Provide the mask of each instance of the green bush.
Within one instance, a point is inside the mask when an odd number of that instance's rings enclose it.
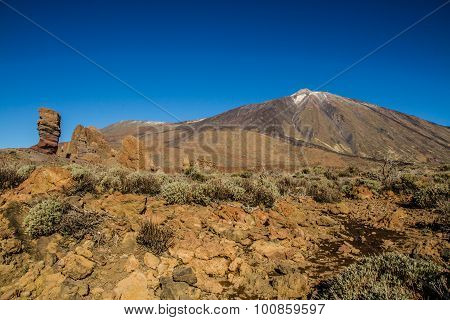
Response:
[[[126,184],[126,178],[130,172],[130,170],[126,170],[120,167],[113,167],[102,173],[99,178],[99,185],[100,189],[104,192],[112,192],[117,191],[122,192]]]
[[[418,259],[411,258],[398,253],[386,253],[378,256],[363,258],[360,262],[351,265],[341,273],[329,280],[320,283],[313,297],[315,299],[327,300],[331,299],[354,300],[388,300],[411,299],[449,299],[448,280],[448,274],[444,270],[434,263]]]
[[[306,194],[307,182],[305,179],[289,176],[286,175],[279,178],[276,183],[279,190],[280,194],[285,195],[302,195]]]
[[[410,194],[414,192],[420,188],[420,181],[419,176],[413,174],[407,173],[406,174],[402,174],[397,180],[393,182],[392,186],[392,190],[397,193],[402,194]]]
[[[240,186],[240,181],[243,179],[235,177],[233,178],[229,178],[223,177],[225,178],[217,178],[209,180],[205,183],[209,196],[214,200],[220,200],[227,201],[225,200],[234,201],[239,201],[243,199],[246,190]]]
[[[270,208],[274,205],[276,200],[280,197],[280,193],[276,185],[272,181],[267,178],[263,176],[260,176],[255,179],[243,179],[241,187],[245,190],[243,201],[247,204],[251,206],[255,206],[262,205],[265,207]]]
[[[49,235],[56,231],[59,223],[64,212],[65,208],[59,201],[49,199],[41,202],[36,205],[32,208],[30,210],[24,221],[25,227],[25,232],[34,238],[41,236]]]
[[[191,186],[191,193],[190,197],[192,202],[197,204],[206,206],[210,204],[214,199],[210,198],[213,193],[211,189],[205,184],[195,184]]]
[[[0,168],[0,191],[17,187],[24,181],[25,181],[34,170],[35,166],[26,165],[18,168],[14,166],[6,165],[7,166],[1,165]]]
[[[158,177],[153,174],[147,172],[137,171],[138,172],[133,172],[127,175],[123,184],[123,192],[127,193],[144,194],[152,195],[153,196],[158,194],[161,190],[161,186],[162,182]]]
[[[174,233],[170,228],[159,226],[151,222],[145,222],[141,227],[136,239],[137,243],[149,249],[155,255],[159,256],[166,251],[171,247],[173,243]]]
[[[417,189],[413,194],[411,200],[411,206],[418,208],[435,208],[439,202],[444,202],[442,201],[448,202],[450,197],[449,193],[449,189],[448,185],[433,185]]]
[[[312,196],[315,201],[321,203],[334,203],[338,202],[342,200],[342,196],[338,187],[334,185],[319,182],[314,184],[310,187],[308,191],[308,195]]]
[[[94,169],[76,164],[73,164],[67,167],[71,173],[72,179],[74,182],[68,193],[73,194],[83,195],[87,193],[96,193],[96,187],[98,183],[98,179]]]
[[[185,170],[184,169],[184,174],[189,177],[193,180],[203,182],[207,180],[208,179],[206,175],[202,172],[198,166],[190,166],[190,167]]]
[[[191,187],[189,183],[185,181],[181,180],[182,181],[177,181],[162,185],[161,194],[165,201],[169,204],[185,204],[191,202]]]

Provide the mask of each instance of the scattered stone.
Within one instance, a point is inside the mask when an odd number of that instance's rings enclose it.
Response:
[[[160,264],[160,259],[156,256],[153,254],[149,252],[146,252],[144,256],[144,264],[148,267],[155,270],[157,269],[159,264]]]
[[[251,248],[257,252],[270,259],[286,259],[286,254],[287,256],[288,249],[278,243],[268,241],[260,240],[259,240],[254,242]]]
[[[141,272],[135,271],[126,278],[119,282],[114,290],[115,295],[116,299],[125,300],[145,300],[150,299],[151,295],[147,287],[147,279],[145,275]]]
[[[192,300],[199,299],[200,295],[200,290],[190,286],[185,282],[174,282],[171,278],[165,277],[160,279],[162,289],[160,297],[163,300]]]
[[[139,269],[140,264],[136,257],[134,255],[130,255],[127,260],[125,264],[124,269],[127,272],[132,272],[138,269]]]
[[[81,280],[91,275],[94,269],[95,263],[91,261],[80,255],[71,252],[65,257],[60,261],[60,264],[63,268],[62,273],[67,276],[74,280]]]
[[[173,280],[177,282],[185,282],[189,284],[189,285],[193,285],[197,282],[197,278],[192,268],[190,267],[182,266],[178,266],[174,268],[173,275]]]

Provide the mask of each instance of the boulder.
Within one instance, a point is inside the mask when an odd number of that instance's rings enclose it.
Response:
[[[74,280],[80,280],[84,279],[90,275],[91,275],[94,269],[95,263],[84,257],[74,253],[70,251],[59,263],[59,265],[62,266],[62,273],[70,278]]]
[[[31,173],[30,177],[21,184],[17,189],[18,193],[23,194],[46,194],[50,192],[55,192],[62,191],[69,188],[73,181],[70,172],[66,169],[59,167],[45,167],[43,168],[38,168]]]
[[[32,147],[33,150],[47,154],[56,154],[58,150],[58,146],[59,140],[61,133],[61,118],[59,113],[53,110],[46,108],[39,108],[39,119],[37,123],[39,135],[39,140],[38,144]]]
[[[193,285],[197,282],[197,278],[192,268],[191,267],[183,266],[176,266],[173,272],[173,280],[177,282],[185,282],[189,284],[189,285]]]
[[[161,278],[161,287],[162,289],[160,297],[163,300],[192,300],[200,298],[200,290],[196,288],[190,286],[184,282],[175,282],[170,278]]]
[[[289,250],[285,247],[278,243],[269,241],[260,240],[256,241],[255,241],[251,247],[253,250],[270,259],[286,259],[286,256]]]
[[[145,275],[141,272],[135,271],[127,277],[119,282],[114,290],[115,295],[116,299],[125,300],[147,300],[151,298],[150,292],[147,287],[147,279]]]

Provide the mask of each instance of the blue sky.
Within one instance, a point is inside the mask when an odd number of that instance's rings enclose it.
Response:
[[[65,46],[1,3],[6,2],[156,102],[181,120],[207,117],[246,103],[258,102],[290,94],[302,88],[314,89],[446,1],[401,1],[180,1],[36,1],[0,0],[0,147],[27,147],[37,142],[36,124],[38,107],[44,105],[58,110],[63,116],[63,140],[68,140],[74,127],[79,124],[102,127],[120,120],[133,119],[168,121],[176,120]],[[374,103],[445,125],[450,125],[450,3],[421,23],[328,85],[322,90]]]

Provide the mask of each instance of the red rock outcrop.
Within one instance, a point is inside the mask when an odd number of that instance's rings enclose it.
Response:
[[[81,125],[78,125],[73,132],[71,141],[68,143],[62,144],[58,155],[71,159],[79,159],[96,162],[101,162],[107,159],[114,157],[115,151],[108,143],[101,132],[94,127],[85,127]]]
[[[61,129],[60,126],[61,122],[61,118],[59,113],[53,110],[46,108],[40,108],[39,113],[40,117],[37,123],[38,127],[39,137],[40,139],[37,145],[33,146],[32,149],[47,154],[56,154],[58,149],[58,144],[61,133]]]

